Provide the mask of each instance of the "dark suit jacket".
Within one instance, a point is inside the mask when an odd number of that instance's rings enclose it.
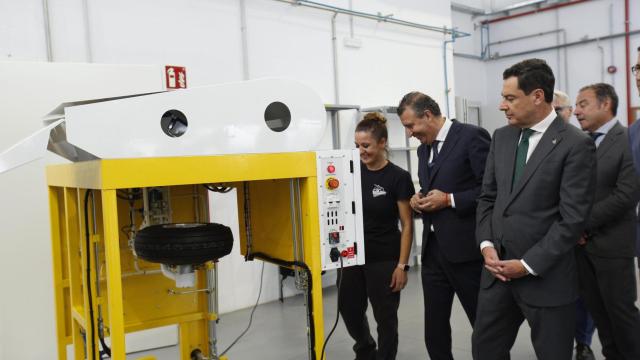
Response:
[[[427,194],[430,189],[437,189],[454,195],[455,208],[446,208],[432,213],[424,212],[422,216],[424,225],[423,242],[423,249],[425,247],[430,224],[433,224],[440,250],[448,261],[457,263],[480,259],[480,254],[477,248],[474,235],[475,227],[475,214],[477,203],[477,198],[480,192],[486,159],[489,150],[490,136],[488,132],[482,128],[452,120],[452,124],[440,151],[432,167],[428,168],[429,147],[423,143],[417,150],[419,162],[418,173],[421,188],[420,193]]]
[[[586,251],[592,254],[603,257],[635,257],[636,216],[635,210],[640,194],[640,188],[632,157],[628,140],[627,129],[617,122],[606,135],[598,147],[597,152],[597,176],[595,200],[587,225],[588,241],[586,247]]]
[[[575,263],[574,249],[580,236],[584,230],[593,200],[596,164],[594,141],[573,125],[565,124],[560,117],[556,117],[543,136],[528,160],[522,175],[511,190],[516,151],[521,129],[513,126],[506,126],[495,131],[488,158],[477,213],[477,233],[478,247],[483,240],[493,241],[501,259],[523,259],[538,276],[529,275],[510,282],[512,288],[526,304],[534,306],[557,306],[574,302],[577,297],[577,277]],[[480,286],[487,289],[497,280],[484,268]]]
[[[636,170],[637,174],[640,175],[640,119],[637,119],[629,128],[629,140],[631,148],[631,153],[633,157]],[[640,256],[640,217],[638,217],[638,222],[636,228],[636,256]]]

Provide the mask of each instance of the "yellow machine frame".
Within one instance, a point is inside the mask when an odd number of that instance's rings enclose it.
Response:
[[[223,184],[237,189],[241,254],[261,253],[270,258],[305,262],[311,271],[313,311],[313,322],[315,329],[315,355],[319,360],[323,335],[323,323],[317,178],[315,152],[100,160],[70,164],[49,166],[46,171],[49,190],[58,347],[58,360],[67,360],[67,345],[73,344],[75,359],[85,359],[85,336],[87,349],[94,341],[97,349],[99,337],[91,331],[90,321],[97,325],[98,312],[104,317],[104,332],[111,340],[112,360],[125,360],[125,333],[174,324],[179,325],[180,359],[189,360],[194,349],[200,349],[204,355],[209,353],[207,322],[217,319],[218,314],[208,311],[206,293],[199,291],[185,292],[178,296],[171,292],[175,284],[158,272],[159,265],[135,259],[123,227],[139,225],[140,218],[130,219],[127,201],[118,200],[118,191],[137,188],[170,187],[173,222],[200,222],[199,212],[208,210],[207,191],[201,184]],[[217,266],[211,261],[197,271],[197,289],[206,287],[204,272]],[[298,190],[299,220],[291,209],[292,200],[290,190],[295,181]],[[86,190],[92,190],[91,215],[86,220],[84,212]],[[85,244],[85,220],[91,227],[89,250]],[[96,260],[87,275],[87,256]],[[245,204],[250,204],[250,217],[246,216]],[[90,294],[93,300],[91,313],[88,303]],[[303,243],[297,240],[296,232],[300,233]],[[96,278],[100,286],[96,290]],[[301,226],[296,230],[296,221]]]

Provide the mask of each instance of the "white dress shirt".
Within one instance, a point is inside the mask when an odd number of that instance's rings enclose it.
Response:
[[[534,131],[529,138],[529,145],[527,153],[526,161],[528,161],[531,155],[534,151],[546,131],[557,116],[556,112],[552,110],[544,119],[533,126],[530,129]],[[494,247],[493,242],[489,240],[485,240],[481,242],[480,247],[481,250],[487,247]],[[531,275],[538,275],[525,261],[521,259],[522,264]],[[523,137],[521,132],[520,139]]]
[[[444,124],[437,134],[435,141],[438,141],[437,147],[439,155],[442,148],[451,127],[452,123],[450,119],[445,118]],[[451,207],[455,209],[455,203],[453,194],[449,194],[450,198]],[[433,153],[435,152],[431,151],[429,157],[429,163],[431,163],[433,159]]]
[[[613,126],[618,122],[616,118],[614,118],[608,121],[595,131],[594,133],[600,133],[604,134],[600,136],[595,140],[595,143],[596,147],[600,147],[599,146]]]
[[[438,141],[437,145],[438,153],[439,155],[442,148],[451,127],[452,123],[450,119],[445,118],[444,124],[439,131],[436,137],[435,141]],[[453,194],[449,194],[450,202],[452,208],[455,208],[455,202]],[[428,160],[428,163],[431,163],[433,159],[434,151],[431,149]],[[430,229],[433,233],[435,231],[432,223]]]

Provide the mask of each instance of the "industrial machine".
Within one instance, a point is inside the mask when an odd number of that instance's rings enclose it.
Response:
[[[305,292],[309,359],[320,359],[323,336],[321,271],[364,263],[359,157],[356,150],[314,151],[326,123],[322,102],[314,92],[297,82],[270,79],[62,105],[49,115],[43,130],[0,155],[0,173],[37,157],[36,147],[45,147],[73,162],[47,168],[49,192],[59,360],[67,359],[67,344],[73,345],[75,359],[99,359],[100,348],[109,352],[112,359],[125,360],[125,333],[178,323],[180,359],[227,359],[217,346],[218,296],[216,259],[229,253],[236,240],[246,260],[263,260],[294,269],[299,287]],[[210,223],[208,192],[225,192],[236,189],[240,239],[234,239],[228,226]],[[211,108],[223,109],[212,115]]]

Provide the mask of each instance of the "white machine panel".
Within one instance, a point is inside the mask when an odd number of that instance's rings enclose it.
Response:
[[[103,159],[216,155],[229,154],[309,151],[318,148],[326,127],[326,115],[323,102],[319,95],[310,88],[298,82],[285,79],[259,79],[243,82],[221,84],[167,92],[151,93],[64,103],[49,114],[46,123],[52,118],[57,119],[56,126],[48,125],[38,133],[25,139],[7,151],[0,153],[0,173],[44,156],[49,134],[49,150],[73,162]]]
[[[365,264],[365,252],[363,226],[359,155],[357,150],[332,150],[330,151],[317,151],[317,158],[318,200],[320,219],[320,233],[322,266],[323,270],[340,268],[342,259],[342,267]]]
[[[319,95],[310,88],[295,81],[283,79],[261,79],[244,82],[231,83],[180,90],[65,108],[66,129],[68,142],[101,159],[228,154],[306,151],[316,148],[320,141],[326,125],[326,116],[323,103]],[[185,117],[172,128],[173,123],[164,129],[162,122],[169,111],[180,113]],[[168,135],[167,131],[177,131]]]

